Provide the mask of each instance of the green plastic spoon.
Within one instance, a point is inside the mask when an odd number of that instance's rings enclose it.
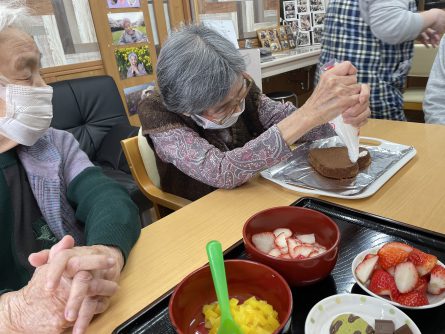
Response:
[[[214,285],[221,312],[221,324],[217,334],[244,334],[233,318],[230,311],[228,291],[221,243],[214,240],[207,243],[206,249]]]

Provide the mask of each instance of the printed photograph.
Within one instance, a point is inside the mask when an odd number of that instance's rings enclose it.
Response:
[[[129,78],[142,76],[154,73],[153,72],[153,68],[148,46],[143,46],[139,47],[131,47],[116,49],[115,53],[116,62],[117,64],[121,80]]]
[[[108,21],[112,35],[112,40],[114,45],[123,45],[127,44],[144,42],[148,42],[146,27],[143,16],[143,12],[129,12],[125,13],[108,13]]]
[[[321,13],[312,13],[313,17],[313,25],[316,26],[322,25],[324,24],[325,14],[324,12],[319,12]]]
[[[108,8],[139,8],[140,6],[140,1],[138,0],[107,0],[108,6]]]
[[[308,0],[297,0],[297,12],[298,14],[303,13],[307,13],[308,11]]]
[[[305,31],[310,31],[312,26],[311,19],[311,14],[309,13],[307,14],[303,14],[299,15],[299,29]]]
[[[281,46],[279,37],[280,33],[276,28],[269,28],[271,29],[257,30],[257,35],[261,43],[261,46],[271,48],[271,52],[279,51],[281,50]],[[283,32],[285,33],[285,31],[283,28]]]
[[[310,8],[311,12],[317,12],[326,10],[324,8],[323,1],[321,0],[310,0]]]
[[[124,92],[128,109],[129,115],[135,115],[137,112],[138,105],[141,100],[149,96],[154,92],[155,88],[155,82],[149,82],[151,83],[124,88]]]
[[[321,44],[322,39],[323,27],[319,26],[315,26],[313,29],[312,34],[312,44],[316,45],[317,44]]]
[[[304,46],[311,45],[310,36],[310,32],[308,31],[299,31],[297,34],[297,46]]]
[[[295,9],[295,1],[284,1],[283,4],[283,14],[284,20],[289,21],[296,20],[297,18],[296,12]]]

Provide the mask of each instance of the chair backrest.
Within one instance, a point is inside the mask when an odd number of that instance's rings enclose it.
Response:
[[[437,53],[438,48],[429,47],[429,48],[422,44],[414,44],[414,52],[413,59],[410,71],[409,70],[408,76],[415,77],[428,77],[429,75]]]
[[[139,151],[141,155],[145,169],[147,173],[154,185],[160,188],[160,178],[157,167],[156,162],[155,155],[153,151],[149,145],[146,138],[142,133],[142,126],[138,132],[138,145]]]
[[[165,207],[173,210],[177,210],[192,202],[176,195],[162,191],[159,187],[154,184],[147,171],[139,149],[138,136],[136,136],[120,141],[133,177],[136,183],[145,196],[152,201],[157,218],[161,217],[159,210],[159,206]]]

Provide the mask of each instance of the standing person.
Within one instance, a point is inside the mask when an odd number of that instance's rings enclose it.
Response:
[[[445,88],[445,34],[441,40],[439,48],[429,76],[428,82],[426,87],[423,105],[424,114],[426,123],[445,124],[445,94],[444,96]]]
[[[341,114],[346,122],[357,127],[365,124],[369,113],[368,102],[369,92],[368,87],[357,83],[356,70],[349,62],[343,62],[321,76],[320,82],[306,103],[297,110],[291,103],[283,104],[272,100],[263,94],[247,74],[244,59],[233,44],[216,32],[204,26],[187,26],[171,35],[163,45],[158,59],[157,72],[159,91],[141,101],[138,110],[143,132],[154,151],[163,190],[194,201],[218,188],[230,189],[239,186],[264,170],[292,156],[290,145],[299,140],[319,139],[332,133],[332,129],[326,123]]]
[[[112,296],[117,290],[121,269],[140,233],[137,208],[122,187],[103,175],[102,171],[91,163],[74,138],[69,132],[49,128],[52,118],[52,88],[45,84],[40,74],[40,53],[32,37],[25,32],[23,27],[29,25],[27,8],[16,6],[22,2],[4,2],[0,3],[0,333],[60,333],[71,326],[75,334],[84,333],[93,316],[106,310]]]
[[[413,40],[418,39],[433,46],[439,43],[438,34],[445,32],[445,11],[434,9],[417,14],[415,0],[331,0],[328,5],[324,25],[324,31],[322,41],[322,50],[319,63],[323,64],[333,59],[340,61],[349,60],[357,69],[357,75],[358,81],[369,84],[371,89],[370,103],[371,117],[383,119],[406,120],[403,110],[403,97],[402,93],[413,55]]]

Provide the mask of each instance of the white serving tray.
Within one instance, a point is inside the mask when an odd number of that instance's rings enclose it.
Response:
[[[373,182],[363,191],[354,195],[343,195],[333,192],[316,189],[301,187],[289,184],[272,178],[266,170],[260,173],[262,177],[275,183],[287,189],[302,193],[327,196],[332,197],[348,199],[359,199],[368,197],[374,194],[378,190],[394,175],[407,163],[416,155],[416,151],[414,147],[409,153],[391,167]],[[368,141],[380,143],[379,145],[374,145],[392,151],[398,151],[410,148],[409,146],[371,137],[360,137],[360,141]]]

